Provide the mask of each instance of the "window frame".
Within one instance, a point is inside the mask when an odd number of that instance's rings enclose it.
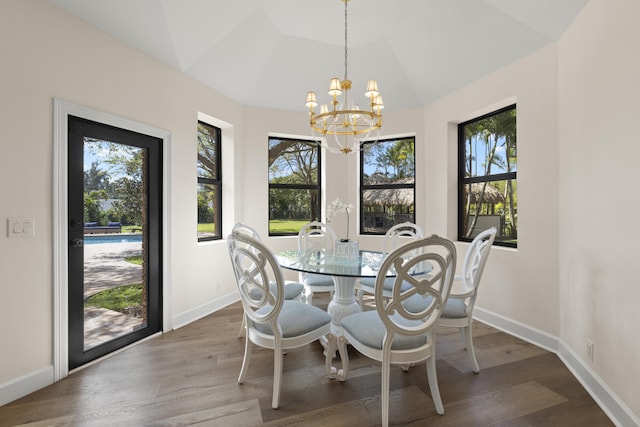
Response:
[[[323,151],[318,141],[300,137],[288,136],[268,135],[268,147],[270,146],[271,140],[292,141],[299,143],[304,143],[314,147],[317,155],[317,172],[316,180],[317,184],[294,184],[272,183],[267,175],[268,185],[267,227],[269,236],[297,236],[299,232],[272,232],[270,227],[271,215],[271,190],[275,189],[290,190],[316,190],[318,195],[316,209],[320,216],[314,220],[321,221],[322,209],[322,153]]]
[[[464,220],[465,214],[464,209],[465,203],[464,190],[465,186],[475,183],[486,183],[510,180],[516,183],[517,189],[517,170],[510,172],[472,177],[465,177],[466,163],[466,152],[465,127],[472,124],[503,113],[512,110],[516,112],[515,119],[517,124],[517,104],[514,103],[458,124],[457,130],[458,134],[458,212],[457,236],[459,242],[473,242],[473,237],[464,237]],[[498,235],[494,241],[493,246],[502,246],[512,248],[517,248],[517,237],[515,243],[498,240],[502,230],[498,230]],[[517,163],[517,125],[516,128],[516,154],[515,158]],[[517,232],[517,223],[516,225],[516,234]]]
[[[213,185],[215,188],[216,199],[215,203],[218,208],[214,214],[214,221],[215,229],[214,234],[202,237],[198,235],[197,240],[199,242],[213,241],[222,239],[222,163],[222,155],[221,151],[222,143],[222,131],[220,127],[213,125],[202,120],[198,120],[198,125],[202,125],[215,133],[215,171],[216,179],[207,177],[201,177],[196,169],[197,179],[197,185],[203,184],[208,185]],[[196,155],[200,155],[199,149]],[[197,225],[200,224],[198,217]],[[197,197],[196,204],[197,206]]]
[[[359,235],[385,235],[387,230],[383,231],[366,231],[364,227],[365,222],[364,219],[365,212],[364,207],[364,193],[368,190],[380,190],[389,189],[393,190],[406,189],[413,189],[413,212],[412,217],[409,221],[416,224],[416,209],[417,205],[416,198],[416,154],[415,156],[416,144],[415,135],[400,135],[393,137],[388,137],[384,139],[380,139],[368,141],[364,141],[362,144],[363,149],[360,152],[360,164],[359,177],[360,181],[359,202]],[[414,174],[414,178],[413,183],[399,184],[389,184],[365,185],[364,178],[364,147],[368,144],[378,144],[391,141],[407,140],[405,139],[413,139],[414,166],[413,164]]]

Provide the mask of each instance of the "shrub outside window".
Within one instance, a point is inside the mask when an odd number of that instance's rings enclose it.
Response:
[[[470,241],[479,233],[493,226],[498,230],[494,244],[512,247],[517,247],[517,185],[516,106],[512,105],[491,113],[460,124],[458,126],[459,160],[459,190],[458,240],[463,241]]]
[[[218,240],[222,238],[222,221],[221,214],[222,192],[221,169],[221,129],[198,120],[197,165],[197,215],[198,219],[197,230],[198,241]]]
[[[361,178],[360,207],[360,234],[384,235],[388,229],[397,224],[404,222],[410,222],[415,223],[415,137],[402,137],[393,139],[382,140],[363,143],[363,148],[360,153]]]
[[[319,221],[321,214],[320,146],[315,142],[310,140],[274,137],[269,137],[269,230],[269,235],[297,235],[302,225],[312,221]]]

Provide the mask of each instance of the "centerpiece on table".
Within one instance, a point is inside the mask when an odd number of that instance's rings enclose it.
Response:
[[[357,261],[359,258],[359,241],[349,239],[349,224],[350,214],[353,209],[353,205],[344,203],[337,197],[327,208],[327,221],[329,224],[336,214],[344,212],[347,216],[346,238],[341,238],[336,241],[335,255],[337,259],[343,259],[349,261]]]

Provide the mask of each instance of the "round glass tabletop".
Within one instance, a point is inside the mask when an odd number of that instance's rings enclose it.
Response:
[[[297,271],[335,276],[358,277],[376,277],[384,259],[384,253],[376,251],[359,250],[359,257],[350,258],[336,257],[334,253],[319,250],[307,251],[290,250],[281,252],[276,255],[280,266],[287,269]],[[412,274],[422,274],[426,273],[432,269],[432,265],[422,265]],[[387,270],[387,277],[394,277],[396,272],[392,269]]]

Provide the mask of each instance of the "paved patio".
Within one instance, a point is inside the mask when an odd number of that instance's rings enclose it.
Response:
[[[127,243],[90,244],[84,246],[84,299],[101,291],[142,281],[142,267],[123,260],[128,256],[139,255],[141,251],[141,242]],[[86,307],[85,312],[84,334],[85,348],[90,348],[110,340],[118,336],[131,332],[142,325],[142,319],[126,315],[122,313],[102,308]]]
[[[134,283],[138,283],[142,281],[142,270],[141,266],[130,263],[124,260],[127,256],[140,255],[141,251],[141,242],[133,242],[131,243],[123,243],[89,244],[84,246],[84,276],[85,298],[103,290]]]

